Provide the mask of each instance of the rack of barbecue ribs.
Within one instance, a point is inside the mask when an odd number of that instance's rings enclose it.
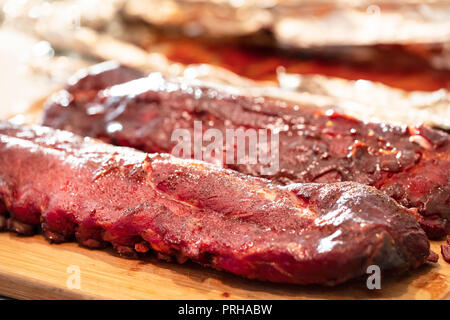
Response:
[[[0,125],[0,227],[28,236],[41,229],[50,242],[77,241],[88,248],[101,248],[109,244],[122,255],[140,255],[154,251],[160,259],[182,262],[188,260],[248,278],[284,283],[333,285],[363,275],[369,265],[377,265],[384,271],[398,272],[418,267],[426,261],[430,254],[428,238],[415,219],[414,213],[375,188],[352,182],[324,184],[315,183],[280,186],[261,178],[256,178],[199,161],[176,158],[166,154],[149,154],[129,148],[112,146],[91,138],[83,138],[68,132],[40,126],[17,126],[2,121]]]
[[[222,164],[228,168],[254,176],[267,178],[276,184],[285,185],[293,183],[353,181],[376,187],[406,207],[418,209],[420,223],[430,238],[441,238],[449,232],[450,222],[450,141],[448,133],[423,126],[413,127],[383,123],[363,122],[330,109],[325,110],[310,104],[299,105],[277,98],[247,95],[246,90],[181,79],[167,79],[157,73],[140,78],[128,68],[110,66],[104,70],[85,71],[78,74],[65,89],[53,95],[47,103],[42,122],[46,126],[67,130],[83,136],[96,137],[113,144],[133,147],[149,152],[173,153],[176,144],[171,135],[176,128],[183,128],[193,133],[196,120],[201,122],[203,131],[213,128],[222,132],[225,137],[227,129],[268,129],[279,134],[279,170],[270,174],[264,173],[264,164]]]
[[[150,52],[156,51],[165,55],[169,60],[187,65],[192,64],[209,64],[218,66],[245,77],[259,81],[277,81],[277,75],[281,69],[287,73],[307,75],[320,75],[351,80],[363,79],[381,83],[408,91],[422,90],[433,91],[443,88],[450,90],[450,71],[448,66],[443,65],[448,62],[449,52],[445,53],[443,46],[419,45],[404,46],[386,45],[355,47],[326,47],[318,49],[289,50],[276,47],[272,42],[260,44],[257,40],[246,39],[236,39],[222,40],[189,38],[181,36],[160,36],[149,44],[144,43],[140,45]],[[433,66],[433,62],[443,66]]]

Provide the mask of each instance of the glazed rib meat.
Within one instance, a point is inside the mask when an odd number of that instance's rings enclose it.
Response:
[[[177,143],[170,138],[176,128],[186,128],[192,133],[194,129],[194,121],[201,121],[203,131],[213,127],[225,134],[227,129],[269,129],[279,132],[279,170],[272,175],[263,174],[263,164],[224,164],[229,168],[251,175],[268,178],[278,184],[284,185],[292,183],[353,181],[376,187],[409,208],[416,208],[421,215],[416,215],[430,238],[439,238],[450,232],[450,139],[447,133],[422,126],[412,127],[382,123],[367,123],[331,110],[325,110],[313,105],[300,105],[271,97],[257,97],[243,94],[229,87],[219,87],[181,79],[166,79],[157,74],[130,81],[128,68],[103,65],[104,71],[86,72],[74,79],[67,88],[54,95],[47,103],[43,124],[56,128],[68,130],[81,135],[100,138],[110,143],[134,147],[149,152],[172,152]],[[106,74],[115,74],[111,81],[100,88]]]
[[[427,237],[409,211],[375,188],[351,182],[328,184],[296,184],[285,186],[273,185],[269,180],[247,176],[232,170],[223,169],[201,161],[180,159],[166,154],[149,154],[129,148],[112,146],[91,138],[81,138],[69,132],[39,126],[23,127],[0,123],[0,196],[2,203],[0,214],[0,227],[28,235],[40,229],[50,241],[59,242],[75,239],[82,245],[98,249],[109,243],[123,255],[132,255],[155,251],[159,258],[176,260],[181,263],[189,259],[204,265],[253,279],[302,284],[316,283],[331,285],[364,275],[369,265],[378,265],[383,271],[402,271],[420,266],[425,262],[430,252]]]

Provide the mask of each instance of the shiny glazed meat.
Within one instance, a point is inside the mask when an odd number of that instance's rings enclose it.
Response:
[[[363,79],[380,82],[393,87],[410,91],[417,90],[433,91],[443,88],[450,89],[450,70],[433,68],[429,63],[433,58],[432,52],[427,51],[426,46],[384,46],[356,47],[344,49],[341,53],[335,48],[328,52],[323,47],[313,53],[297,53],[293,50],[280,51],[269,47],[251,46],[244,40],[242,44],[222,40],[211,43],[210,42],[183,38],[163,39],[144,47],[151,51],[155,46],[161,46],[163,51],[171,61],[187,64],[199,64],[203,63],[217,65],[245,77],[257,80],[277,80],[277,70],[283,68],[286,72],[296,74],[317,74],[353,80]],[[363,61],[358,61],[361,57],[365,57]]]
[[[351,182],[328,184],[295,184],[283,187],[272,184],[268,180],[247,176],[231,170],[225,170],[200,161],[179,159],[165,154],[148,154],[128,148],[111,146],[90,138],[81,138],[71,133],[38,126],[22,127],[0,123],[0,228],[7,229],[23,234],[32,234],[40,227],[49,241],[60,242],[75,239],[83,245],[92,248],[100,248],[109,243],[122,255],[143,254],[153,249],[161,259],[173,259],[181,263],[189,259],[204,265],[254,279],[301,284],[317,283],[331,285],[364,275],[369,265],[379,265],[383,271],[402,271],[420,266],[429,256],[429,244],[425,234],[408,210],[374,188]]]
[[[245,95],[242,89],[238,95],[228,88],[211,86],[182,80],[167,80],[157,74],[130,81],[128,68],[120,67],[85,75],[49,99],[42,124],[56,128],[68,130],[80,135],[96,137],[114,144],[134,147],[149,152],[172,152],[177,143],[170,138],[176,128],[186,128],[192,133],[195,121],[201,121],[203,131],[214,127],[225,134],[226,129],[267,129],[279,132],[279,171],[270,175],[263,174],[262,165],[226,165],[232,169],[255,176],[262,176],[282,185],[300,182],[325,182],[354,181],[373,186],[383,191],[408,208],[416,208],[421,215],[416,216],[430,238],[441,238],[450,231],[450,142],[448,134],[425,127],[412,127],[379,123],[366,123],[332,110],[326,111],[312,105],[299,105],[278,99]],[[99,88],[106,74],[115,74],[114,80]]]

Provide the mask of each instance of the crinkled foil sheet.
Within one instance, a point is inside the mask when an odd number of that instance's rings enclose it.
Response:
[[[304,48],[321,46],[372,45],[376,44],[441,43],[450,41],[450,2],[433,0],[416,1],[410,0],[351,1],[347,0],[327,1],[315,0],[262,0],[258,1],[254,0],[212,0],[208,1],[194,0],[130,0],[124,6],[123,11],[125,15],[141,19],[154,25],[182,27],[189,34],[203,33],[215,36],[242,35],[265,30],[270,30],[281,45]]]
[[[108,2],[100,1],[82,1],[84,6],[76,6],[81,14],[73,16],[80,21],[68,19],[77,1],[58,1],[50,3],[37,0],[30,0],[19,5],[8,2],[5,7],[5,22],[33,32],[36,36],[51,43],[55,49],[78,53],[83,57],[88,56],[103,60],[114,60],[150,72],[159,72],[172,77],[183,77],[190,80],[203,81],[211,84],[232,86],[242,94],[249,95],[278,97],[300,104],[313,104],[325,108],[333,108],[366,121],[382,121],[415,125],[421,123],[450,130],[450,93],[444,89],[433,92],[407,92],[365,80],[351,81],[315,75],[305,75],[278,73],[279,86],[272,82],[260,82],[241,77],[225,69],[206,64],[198,65],[185,65],[169,61],[162,53],[151,53],[131,43],[120,40],[116,35],[124,32],[122,16],[126,8],[121,0]],[[279,6],[293,5],[294,1],[266,1],[266,7],[257,7],[264,11]],[[208,6],[230,6],[230,2],[213,1]],[[204,1],[187,1],[174,1],[179,4],[193,3],[197,6],[204,5]],[[51,68],[53,64],[49,63],[47,67],[41,65],[39,72],[48,72],[44,68]],[[441,26],[449,23],[450,19],[446,21],[434,21]],[[431,6],[442,2],[425,1]],[[434,41],[448,40],[447,35]],[[141,12],[149,12],[152,10],[141,8]],[[335,3],[343,4],[347,1],[339,1]],[[192,10],[198,14],[202,11]],[[147,4],[154,1],[146,0]],[[410,5],[416,5],[412,0]],[[101,8],[101,14],[96,13]],[[165,17],[160,13],[159,18]],[[450,26],[446,31],[450,32]]]

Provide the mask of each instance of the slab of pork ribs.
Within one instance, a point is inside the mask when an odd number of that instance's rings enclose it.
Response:
[[[123,255],[143,254],[153,249],[161,259],[172,259],[181,263],[189,259],[204,265],[254,279],[301,284],[335,284],[364,275],[369,265],[378,265],[384,271],[402,271],[423,265],[430,253],[428,239],[410,211],[375,188],[352,182],[325,184],[308,183],[279,186],[265,179],[253,177],[196,160],[181,159],[165,154],[149,154],[130,148],[112,146],[95,139],[79,137],[69,132],[38,126],[22,127],[0,122],[0,229],[8,229],[28,236],[41,229],[47,239],[56,243],[76,239],[82,245],[92,248],[101,248],[109,243]]]
[[[110,143],[134,147],[149,152],[171,152],[177,142],[170,139],[175,128],[186,128],[192,131],[196,120],[202,121],[203,129],[214,128],[224,131],[228,128],[270,128],[280,132],[279,139],[280,170],[275,174],[266,177],[278,184],[284,185],[295,182],[328,182],[353,181],[373,186],[381,190],[408,208],[416,208],[420,214],[417,218],[430,238],[441,238],[450,231],[450,139],[447,133],[422,126],[412,127],[379,123],[366,123],[331,110],[327,111],[311,105],[299,105],[278,99],[237,95],[225,88],[220,88],[175,79],[169,80],[154,75],[145,77],[137,71],[106,62],[91,69],[82,71],[69,81],[69,85],[48,101],[42,123],[51,127],[68,130],[81,135],[100,138]],[[261,164],[251,165],[227,165],[232,169],[254,176],[262,176]]]

